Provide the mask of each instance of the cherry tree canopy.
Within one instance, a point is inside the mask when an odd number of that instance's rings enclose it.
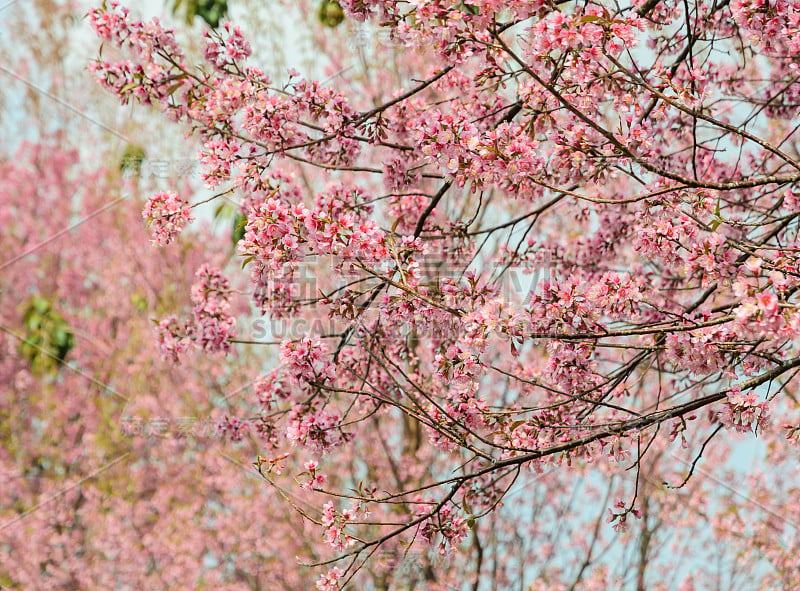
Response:
[[[800,432],[794,407],[800,326],[797,304],[800,158],[795,134],[800,94],[800,4],[743,0],[549,3],[541,0],[340,0],[346,19],[381,29],[388,42],[375,48],[370,75],[309,79],[292,70],[273,81],[251,62],[249,43],[239,27],[227,22],[206,35],[202,63],[190,63],[169,29],[135,19],[114,1],[91,12],[90,21],[106,46],[90,70],[121,102],[151,105],[202,141],[203,176],[219,199],[231,195],[240,201],[243,235],[238,245],[253,307],[267,319],[306,329],[279,342],[280,361],[255,384],[259,412],[230,427],[259,433],[268,452],[255,463],[270,483],[287,452],[312,456],[298,484],[330,497],[315,519],[338,554],[317,584],[321,590],[340,588],[382,547],[428,541],[444,553],[459,545],[482,518],[495,512],[515,482],[531,472],[606,469],[609,462],[633,469],[634,487],[609,510],[609,519],[619,531],[640,515],[648,454],[661,458],[676,439],[685,443],[692,473],[711,440],[770,431],[793,442]],[[192,346],[212,354],[258,339],[238,329],[233,310],[238,272],[203,266],[192,289],[193,316],[160,320],[159,339],[165,357],[176,364]],[[154,194],[143,213],[159,246],[172,243],[194,214],[190,196],[168,191]],[[350,472],[328,483],[320,467],[345,453],[357,453]],[[383,445],[380,460],[365,452]]]

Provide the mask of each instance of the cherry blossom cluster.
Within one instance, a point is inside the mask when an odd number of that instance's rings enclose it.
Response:
[[[204,265],[196,272],[196,282],[192,285],[191,296],[194,304],[193,313],[193,332],[192,337],[196,345],[208,353],[229,351],[231,347],[230,339],[235,336],[236,330],[235,320],[231,314],[229,280],[222,275],[220,270]]]
[[[95,9],[89,12],[89,20],[101,38],[113,42],[131,52],[138,61],[147,63],[146,71],[142,64],[123,60],[115,63],[99,60],[89,64],[90,71],[96,74],[98,83],[120,96],[125,103],[132,97],[143,104],[158,104],[163,101],[170,101],[173,94],[180,88],[186,88],[189,84],[182,63],[185,57],[176,40],[173,31],[163,27],[156,17],[147,23],[130,19],[128,9],[120,6],[118,2],[112,1],[103,9]]]
[[[172,31],[163,29],[156,18],[146,24],[129,18],[130,10],[122,6],[116,0],[110,0],[103,9],[94,9],[89,12],[89,21],[101,39],[107,40],[131,50],[140,60],[151,60],[157,53],[174,58],[182,58],[183,54]]]
[[[260,376],[256,380],[253,385],[254,392],[259,403],[265,410],[269,411],[279,400],[289,398],[290,392],[283,388],[281,378],[282,372],[279,368],[275,368],[269,374]]]
[[[796,54],[800,46],[800,7],[794,2],[788,1],[768,2],[764,0],[737,0],[732,3],[732,14],[738,25],[748,33],[749,40],[754,43],[763,44],[767,50],[774,51],[784,43]]]
[[[187,202],[173,192],[158,192],[148,200],[143,211],[142,216],[150,227],[152,234],[152,242],[160,246],[167,245],[173,242],[186,225],[194,219]]]
[[[320,576],[316,583],[316,586],[319,591],[338,591],[339,587],[339,582],[342,577],[343,573],[341,569],[337,567],[333,567],[324,574]]]
[[[414,507],[418,517],[425,517],[420,524],[419,536],[431,544],[438,540],[436,547],[438,552],[443,555],[451,553],[467,535],[468,529],[467,522],[452,505],[446,505],[431,515],[431,503],[420,503]]]
[[[352,435],[344,432],[341,427],[342,420],[340,415],[335,412],[329,412],[321,408],[316,404],[311,403],[294,407],[288,415],[286,431],[286,437],[289,442],[303,446],[319,456],[330,451],[352,439]]]
[[[159,321],[155,328],[156,337],[159,349],[161,351],[162,359],[173,364],[178,364],[180,360],[181,355],[187,351],[192,345],[191,335],[191,327],[179,322],[176,316],[170,316]]]
[[[343,263],[355,260],[362,264],[367,264],[378,271],[389,261],[389,252],[384,243],[384,234],[374,220],[366,218],[372,208],[362,205],[364,198],[358,189],[349,191],[342,186],[334,186],[319,195],[312,210],[299,201],[292,205],[277,196],[272,197],[248,210],[245,235],[238,247],[248,262],[252,260],[251,277],[256,286],[255,295],[257,304],[265,311],[269,310],[276,317],[285,316],[297,310],[297,302],[293,295],[296,290],[293,277],[298,266],[308,254],[336,256]]]
[[[250,56],[252,52],[249,43],[244,37],[240,28],[226,21],[219,30],[210,31],[206,33],[203,49],[203,55],[206,60],[213,65],[216,70],[222,71],[240,64]]]
[[[223,437],[231,441],[236,442],[241,441],[250,428],[250,424],[247,422],[235,417],[225,416],[218,426],[218,430]]]
[[[349,506],[340,511],[336,510],[333,502],[326,503],[323,508],[322,523],[326,529],[325,534],[325,538],[327,543],[337,550],[343,550],[355,544],[356,540],[344,532],[345,528],[352,524],[365,520],[370,514],[365,505],[358,501],[352,500]]]
[[[267,417],[273,408],[278,408],[287,415],[284,433],[288,442],[305,447],[317,455],[322,455],[350,440],[352,436],[341,429],[341,416],[337,412],[326,409],[329,385],[336,375],[336,365],[327,358],[325,345],[319,340],[306,337],[297,342],[285,341],[281,349],[281,367],[271,371],[269,375],[262,376],[255,381],[254,388],[263,410],[264,422],[259,428],[271,437],[274,432],[274,422]],[[293,402],[290,406],[286,406],[287,401]],[[316,478],[312,472],[312,482]]]
[[[317,462],[312,459],[304,464],[305,471],[299,475],[309,478],[307,481],[302,482],[301,487],[308,489],[323,488],[328,479],[326,475],[319,470],[319,466]]]
[[[585,62],[575,69],[579,73],[582,68],[596,60],[604,51],[614,56],[618,55],[626,48],[636,47],[638,40],[638,30],[644,30],[644,23],[635,15],[622,18],[610,19],[601,6],[588,6],[583,14],[569,15],[561,11],[554,11],[538,21],[531,29],[533,42],[528,50],[539,59],[554,53],[566,56],[573,54]],[[585,72],[584,79],[591,78],[591,72]]]
[[[623,532],[627,531],[630,525],[627,519],[628,515],[633,514],[637,519],[641,519],[642,515],[639,509],[627,507],[625,501],[622,499],[618,499],[615,503],[613,509],[609,508],[607,511],[607,523],[612,523],[615,531],[619,532]]]
[[[231,351],[231,340],[236,334],[236,323],[231,311],[229,281],[217,270],[204,263],[195,275],[197,281],[192,285],[191,296],[194,304],[192,318],[183,322],[173,315],[159,321],[155,327],[158,345],[164,360],[177,365],[182,355],[192,347],[197,347],[208,353]]]
[[[281,364],[284,371],[291,379],[294,384],[301,389],[307,390],[336,377],[336,367],[327,354],[327,347],[320,339],[316,339],[306,336],[298,342],[285,341],[281,347]]]
[[[746,432],[751,431],[756,433],[765,429],[768,424],[770,414],[768,401],[761,401],[759,395],[752,391],[744,393],[735,386],[729,393],[719,416],[719,421],[727,428],[739,432]]]

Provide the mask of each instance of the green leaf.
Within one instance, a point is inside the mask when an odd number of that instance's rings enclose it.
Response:
[[[342,23],[345,17],[343,9],[337,0],[322,0],[318,13],[318,19],[323,25],[331,28],[335,28]]]
[[[174,92],[183,86],[183,83],[180,82],[173,85],[167,89],[167,92],[170,96],[174,94]]]
[[[32,371],[38,373],[51,372],[57,369],[59,365],[65,362],[66,357],[75,345],[75,337],[64,317],[54,309],[51,303],[43,297],[37,295],[31,297],[28,301],[28,305],[23,315],[23,327],[25,331],[25,340],[19,345],[19,352],[28,362]]]
[[[120,160],[119,168],[121,172],[131,171],[138,176],[141,172],[142,163],[146,158],[146,151],[139,145],[130,143],[127,144]]]
[[[232,240],[234,247],[238,244],[238,242],[244,238],[245,234],[245,230],[247,223],[247,218],[238,211],[233,220],[232,235]]]
[[[185,22],[191,25],[196,15],[204,20],[211,28],[217,28],[221,20],[227,14],[228,6],[227,0],[175,0],[172,10],[174,15],[182,10],[184,14]]]
[[[132,294],[130,297],[130,301],[133,306],[137,309],[143,312],[148,309],[148,304],[146,298],[138,294]]]
[[[714,213],[714,219],[711,223],[710,226],[711,231],[716,231],[721,224],[725,222],[721,215],[721,206],[720,208],[721,202],[720,197],[718,197]]]
[[[224,201],[218,205],[214,211],[213,216],[215,220],[222,215],[227,213],[230,207],[231,206]]]

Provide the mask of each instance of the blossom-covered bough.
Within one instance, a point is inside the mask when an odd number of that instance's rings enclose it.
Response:
[[[790,439],[798,430],[791,410],[799,364],[800,314],[797,309],[800,158],[795,130],[800,94],[800,5],[790,1],[610,2],[341,0],[351,21],[367,20],[391,33],[394,70],[378,68],[373,77],[309,80],[291,70],[286,80],[272,81],[248,61],[249,46],[239,28],[227,22],[205,40],[205,63],[190,66],[169,29],[135,20],[113,1],[89,15],[99,37],[126,50],[132,60],[91,64],[98,81],[122,99],[158,107],[201,139],[203,172],[207,185],[237,194],[247,225],[238,249],[248,270],[253,303],[273,320],[325,319],[325,328],[282,341],[279,366],[257,383],[262,415],[252,421],[278,459],[296,445],[314,458],[300,485],[334,496],[317,520],[342,562],[318,581],[320,590],[341,587],[384,544],[427,540],[445,551],[461,543],[479,518],[494,511],[521,474],[611,460],[640,470],[645,457],[680,437],[698,460],[711,439],[735,432],[761,433],[777,411]],[[204,269],[191,331],[173,319],[161,323],[161,342],[194,343],[209,352],[229,349],[236,338],[227,312],[229,288],[217,269]],[[354,466],[349,488],[328,489],[320,468],[328,457],[376,437],[387,447],[387,480],[362,482],[372,468]],[[171,241],[191,214],[159,193],[146,210],[159,242]],[[405,466],[425,445],[437,450],[432,470],[407,478]],[[622,530],[630,513],[638,516],[639,476],[631,499],[617,502],[610,518]],[[257,468],[271,483],[278,460],[258,459]]]

